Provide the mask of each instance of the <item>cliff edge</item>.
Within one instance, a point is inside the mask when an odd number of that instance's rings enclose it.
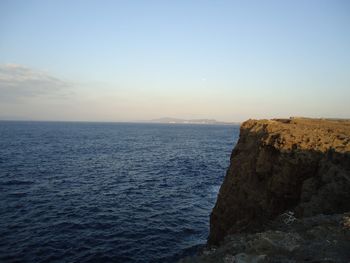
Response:
[[[210,218],[210,233],[208,241],[208,245],[218,245],[229,235],[246,232],[251,233],[261,231],[272,221],[285,212],[290,211],[296,218],[309,217],[321,214],[341,214],[350,210],[350,121],[344,120],[332,120],[297,118],[289,119],[261,120],[249,120],[243,123],[241,127],[239,140],[231,155],[230,165],[218,195],[217,201]]]

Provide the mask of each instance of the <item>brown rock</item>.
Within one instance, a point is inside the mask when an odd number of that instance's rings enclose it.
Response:
[[[264,224],[287,210],[293,210],[298,217],[310,216],[322,213],[329,214],[350,211],[350,121],[297,118],[290,119],[260,120],[249,120],[243,123],[241,127],[239,140],[231,155],[231,163],[218,195],[217,201],[210,218],[210,229],[209,244],[218,244],[226,235],[246,231],[255,231],[261,229]]]

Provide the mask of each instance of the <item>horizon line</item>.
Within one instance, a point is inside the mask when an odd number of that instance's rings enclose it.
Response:
[[[76,122],[85,123],[133,123],[138,124],[136,123],[142,124],[140,123],[155,124],[164,124],[187,125],[185,124],[192,125],[235,125],[243,123],[245,121],[219,121],[215,120],[219,123],[194,123],[196,122],[190,123],[169,123],[159,122],[152,120],[136,120],[120,121],[114,120],[116,121],[98,120],[60,120],[34,119],[4,119],[0,118],[0,122],[67,122],[72,123]],[[187,121],[200,120],[204,120],[202,119],[190,119]],[[183,119],[186,120],[188,119]]]

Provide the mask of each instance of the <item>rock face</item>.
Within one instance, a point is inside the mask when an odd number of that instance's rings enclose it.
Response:
[[[332,214],[350,211],[350,121],[340,120],[328,120],[297,118],[277,120],[248,120],[242,124],[238,143],[232,152],[230,166],[219,192],[216,204],[212,212],[210,220],[210,233],[208,241],[208,245],[218,245],[227,235],[245,232],[256,232],[266,228],[266,224],[286,211],[292,211],[297,218],[313,216],[319,214]]]

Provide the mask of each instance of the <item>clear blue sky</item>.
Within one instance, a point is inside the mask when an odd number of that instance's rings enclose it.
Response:
[[[229,121],[239,121],[249,118],[264,118],[297,116],[350,118],[350,1],[295,1],[131,1],[45,1],[1,0],[0,5],[0,119],[78,120],[113,121],[144,120],[166,116],[184,118],[212,118]]]

